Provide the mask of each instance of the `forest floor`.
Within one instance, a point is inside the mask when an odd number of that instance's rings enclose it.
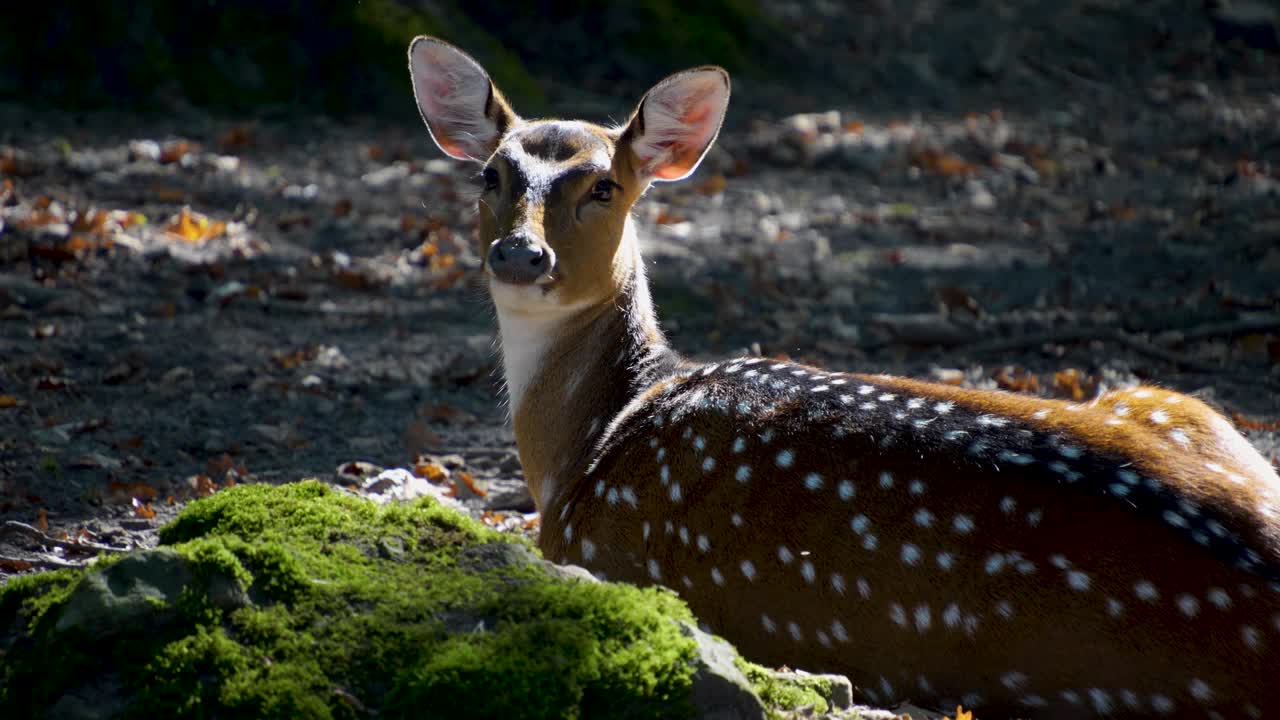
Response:
[[[0,521],[12,521],[0,531],[0,576],[85,562],[95,547],[145,548],[184,502],[237,482],[284,482],[313,476],[356,487],[384,468],[404,468],[428,479],[493,525],[531,532],[536,526],[502,405],[491,312],[479,285],[473,236],[474,168],[444,160],[420,127],[309,117],[72,115],[0,106]],[[757,111],[735,119],[699,172],[687,182],[656,186],[636,208],[656,302],[672,344],[699,360],[745,351],[804,360],[839,369],[906,374],[951,382],[1085,400],[1106,389],[1142,381],[1190,392],[1222,408],[1273,463],[1280,455],[1280,99],[1280,61],[1271,53],[1218,43],[1211,33],[1183,51],[1188,71],[1109,75],[1092,60],[1055,64],[1029,52],[977,57],[993,72],[1039,86],[1028,102],[986,102],[961,82],[933,72],[907,51],[876,60],[863,96],[830,103],[831,112],[792,116]],[[902,111],[898,70],[934,97],[917,112]],[[993,44],[1017,18],[993,22]]]

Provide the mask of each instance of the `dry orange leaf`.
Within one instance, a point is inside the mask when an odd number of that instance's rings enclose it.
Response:
[[[38,508],[35,526],[43,532],[47,532],[49,528],[47,510],[43,508]]]
[[[34,565],[27,561],[19,559],[4,558],[0,558],[0,570],[12,572],[21,572],[33,569]]]
[[[1252,419],[1239,412],[1233,411],[1231,417],[1236,426],[1240,428],[1258,431],[1280,431],[1280,420],[1273,420],[1269,421]]]
[[[470,473],[463,471],[457,472],[457,477],[471,493],[479,497],[485,497],[488,493],[476,483],[474,478]]]
[[[1086,394],[1082,382],[1082,373],[1074,368],[1069,368],[1054,374],[1054,387],[1058,394],[1066,396],[1077,402],[1082,401]]]
[[[223,236],[226,232],[226,222],[212,221],[206,216],[192,211],[187,207],[183,207],[165,228],[166,233],[172,237],[188,242],[197,243]]]
[[[426,479],[431,482],[439,483],[444,481],[448,475],[447,471],[441,466],[433,462],[427,461],[415,463],[413,470],[413,474],[418,477]]]
[[[11,395],[0,395],[0,409],[14,408],[21,406],[22,402],[17,398]]]
[[[971,174],[977,170],[975,166],[957,155],[934,149],[925,149],[915,154],[913,161],[927,171],[948,177]]]
[[[197,474],[188,478],[188,482],[197,497],[206,497],[216,492],[218,487],[207,474]]]
[[[133,500],[134,512],[137,517],[148,519],[154,518],[156,514],[149,501],[144,502],[134,498]]]
[[[724,175],[718,173],[709,177],[704,181],[696,186],[695,190],[701,194],[709,196],[713,196],[723,193],[727,186],[727,181]]]
[[[973,716],[972,712],[963,710],[961,706],[957,706],[954,720],[973,720]],[[944,720],[951,720],[951,719],[944,716]]]

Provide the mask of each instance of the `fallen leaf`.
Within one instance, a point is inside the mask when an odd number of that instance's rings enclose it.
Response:
[[[184,207],[170,221],[165,227],[165,231],[170,237],[192,243],[198,243],[226,235],[226,223],[219,221],[211,221],[207,216],[191,211],[189,207]]]
[[[999,388],[1015,392],[1034,394],[1039,390],[1039,379],[1037,375],[1025,369],[1011,366],[1006,366],[994,372],[993,379]]]
[[[944,151],[933,149],[925,149],[913,154],[912,161],[926,171],[946,177],[950,177],[973,174],[977,169],[975,165],[958,156]]]
[[[134,502],[140,498],[148,501],[153,500],[159,495],[155,488],[145,483],[135,482],[111,481],[108,485],[108,492],[112,502],[124,502],[126,498]]]
[[[665,209],[659,210],[659,212],[655,220],[656,224],[663,225],[678,224],[676,223],[684,222],[686,218],[677,214],[671,213]]]
[[[219,138],[219,143],[221,147],[227,150],[242,148],[252,145],[254,141],[254,132],[251,126],[242,124],[234,126],[223,133]]]
[[[0,558],[0,570],[4,570],[10,572],[23,572],[34,568],[33,564],[24,560],[12,558]]]
[[[488,491],[478,486],[473,476],[469,473],[465,471],[459,471],[456,476],[461,482],[463,487],[472,494],[482,498],[487,496]],[[455,480],[455,488],[458,486]]]
[[[11,395],[0,395],[0,409],[16,408],[22,406],[23,402],[17,398]]]
[[[422,478],[434,483],[441,483],[448,479],[449,475],[448,471],[442,466],[436,463],[428,461],[423,461],[415,464],[413,468],[413,474],[418,477]]]
[[[1250,418],[1241,413],[1233,410],[1230,415],[1234,423],[1239,428],[1257,431],[1280,431],[1280,420],[1258,420]]]
[[[156,516],[156,512],[152,507],[150,501],[143,502],[134,497],[133,502],[135,516],[147,519],[151,519]]]
[[[196,145],[186,140],[176,140],[165,144],[160,153],[159,160],[160,164],[171,164],[179,161],[188,154],[198,149]]]
[[[47,511],[44,507],[37,509],[37,514],[35,526],[43,532],[48,532],[49,527]]]
[[[186,482],[193,492],[196,497],[206,497],[215,493],[218,489],[218,487],[207,474],[197,474],[187,478]]]
[[[724,175],[716,173],[697,185],[694,190],[706,196],[711,196],[718,195],[724,192],[727,186],[727,181]]]

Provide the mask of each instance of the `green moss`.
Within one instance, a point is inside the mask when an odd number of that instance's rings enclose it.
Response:
[[[0,692],[0,716],[38,717],[76,685],[112,672],[129,703],[150,717],[299,718],[357,717],[373,711],[384,717],[677,717],[687,714],[696,646],[679,632],[674,620],[692,620],[687,608],[669,591],[569,581],[548,576],[521,540],[496,533],[430,501],[383,507],[335,492],[318,482],[281,486],[240,486],[189,505],[161,534],[169,556],[119,566],[108,583],[81,583],[87,572],[68,572],[15,580],[0,594],[4,687]],[[179,591],[133,603],[128,610],[156,615],[99,637],[79,626],[99,622],[85,609],[56,629],[77,591],[129,586],[128,570],[146,581],[170,565],[191,578]],[[96,612],[108,599],[77,603]],[[51,665],[68,672],[47,673]]]
[[[817,714],[828,712],[828,704],[825,697],[830,693],[821,691],[829,683],[819,675],[809,678],[789,680],[782,679],[762,666],[738,658],[735,663],[747,678],[756,692],[768,707],[775,710],[786,710],[812,706]]]

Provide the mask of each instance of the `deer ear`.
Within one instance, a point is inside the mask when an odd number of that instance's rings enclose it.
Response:
[[[493,84],[484,69],[470,56],[450,44],[432,37],[420,36],[414,39],[409,47],[409,65],[416,102],[431,136],[441,150],[455,159],[483,162],[494,152],[503,134],[519,120]]]
[[[641,101],[622,137],[635,157],[640,174],[657,181],[673,181],[683,179],[694,171],[717,136],[725,115],[730,95],[730,83],[728,73],[720,67],[707,66],[678,73],[665,79],[648,91]]]

